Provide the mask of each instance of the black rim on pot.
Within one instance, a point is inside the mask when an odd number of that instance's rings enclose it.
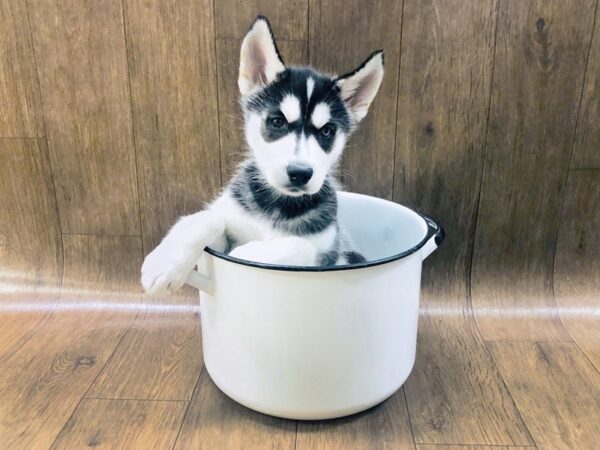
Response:
[[[358,269],[376,266],[395,261],[401,259],[414,253],[421,249],[433,236],[438,247],[445,239],[445,232],[441,225],[434,219],[429,216],[423,214],[419,214],[421,218],[425,221],[428,229],[426,235],[421,241],[411,248],[400,253],[385,258],[359,263],[334,266],[298,266],[270,264],[251,261],[238,258],[223,253],[207,247],[204,250],[212,256],[238,264],[265,269],[284,271],[303,272],[322,272]]]

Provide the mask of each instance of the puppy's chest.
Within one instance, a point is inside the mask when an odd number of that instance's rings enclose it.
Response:
[[[274,227],[273,222],[265,217],[253,215],[239,207],[229,220],[227,226],[227,233],[228,237],[232,242],[233,246],[241,245],[253,241],[261,241],[274,239],[291,236],[297,236],[297,234]],[[333,223],[332,225],[317,233],[306,234],[301,236],[311,242],[319,252],[325,252],[330,250],[335,244],[337,237],[337,227]]]
[[[262,217],[250,214],[240,208],[236,213],[228,222],[227,231],[230,238],[234,240],[237,244],[243,244],[251,241],[260,240],[268,240],[288,236],[288,234],[274,227],[270,221]]]

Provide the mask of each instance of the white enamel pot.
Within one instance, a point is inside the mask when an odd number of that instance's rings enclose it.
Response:
[[[344,416],[370,408],[386,399],[402,386],[413,367],[415,356],[422,261],[440,244],[444,237],[443,229],[432,219],[393,202],[358,194],[338,193],[339,219],[369,263],[325,268],[269,265],[237,259],[207,248],[201,273],[193,271],[187,282],[202,291],[200,296],[203,351],[205,366],[215,384],[228,396],[251,409],[274,416],[297,419],[322,419]]]

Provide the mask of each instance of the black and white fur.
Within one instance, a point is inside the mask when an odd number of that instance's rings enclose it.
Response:
[[[333,175],[349,135],[360,120],[364,118],[380,86],[383,75],[383,51],[376,51],[355,71],[340,77],[329,77],[308,68],[286,67],[279,53],[268,20],[259,16],[242,42],[238,83],[245,120],[245,135],[249,149],[249,154],[223,192],[207,209],[180,219],[163,240],[146,258],[142,267],[142,283],[147,292],[156,293],[179,288],[198,261],[206,245],[229,253],[233,256],[265,263],[296,265],[330,265],[363,262],[363,258],[338,224],[336,192],[339,187]]]

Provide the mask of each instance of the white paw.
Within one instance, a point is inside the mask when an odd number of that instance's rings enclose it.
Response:
[[[154,294],[164,294],[168,292],[173,292],[180,288],[185,282],[190,272],[194,267],[197,259],[184,249],[168,245],[163,242],[149,254],[146,257],[141,269],[141,283],[147,293]]]
[[[297,237],[286,237],[277,239],[261,241],[252,241],[248,243],[237,247],[230,252],[231,256],[238,258],[261,263],[284,265],[316,265],[317,252],[314,246],[308,240]]]

